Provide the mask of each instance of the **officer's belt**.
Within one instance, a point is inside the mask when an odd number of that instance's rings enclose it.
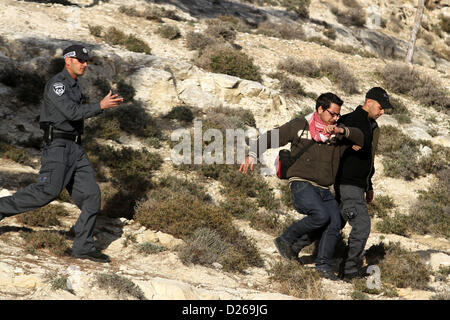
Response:
[[[81,142],[81,135],[72,134],[68,133],[60,132],[55,132],[52,125],[49,125],[45,123],[44,122],[41,126],[41,127],[44,131],[44,142],[49,143],[55,139],[61,139],[73,141],[78,144],[82,143]]]
[[[76,135],[65,133],[61,133],[53,132],[52,136],[52,140],[57,139],[63,139],[73,141],[78,144],[81,143],[81,135]]]

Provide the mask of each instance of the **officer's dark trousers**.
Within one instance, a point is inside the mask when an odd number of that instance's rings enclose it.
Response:
[[[41,161],[42,165],[40,171],[38,181],[17,192],[11,196],[0,198],[0,213],[7,217],[42,207],[57,198],[64,188],[66,187],[75,204],[81,209],[81,213],[74,227],[75,235],[72,252],[79,254],[86,253],[95,250],[94,244],[93,233],[96,219],[96,215],[100,208],[101,200],[101,196],[99,187],[96,182],[94,171],[86,154],[81,146],[72,141],[60,139],[56,139],[48,145],[44,145]]]
[[[365,198],[365,192],[363,188],[351,185],[341,185],[336,187],[336,195],[339,200],[341,212],[343,219],[349,223],[352,228],[348,240],[348,246],[346,254],[344,258],[344,272],[347,274],[357,272],[362,265],[364,250],[366,244],[370,233],[371,223]]]

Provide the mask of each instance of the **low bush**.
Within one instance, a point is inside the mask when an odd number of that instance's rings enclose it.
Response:
[[[405,288],[409,287],[415,289],[426,289],[432,272],[430,267],[421,261],[420,257],[418,254],[402,248],[398,242],[394,243],[390,242],[387,246],[382,242],[378,251],[385,251],[384,256],[379,264],[381,275],[381,279],[382,283],[390,284],[398,288]]]
[[[306,36],[304,31],[302,25],[297,23],[287,23],[289,22],[275,23],[267,20],[258,24],[257,30],[255,31],[257,34],[261,34],[266,36],[279,38],[284,39],[291,40],[295,39],[304,40]]]
[[[341,62],[337,60],[331,59],[325,59],[320,61],[320,66],[321,74],[326,76],[338,86],[343,91],[348,94],[354,94],[359,93],[358,84],[359,81],[349,69],[346,65]]]
[[[403,214],[396,212],[394,216],[392,217],[384,217],[382,221],[379,221],[376,225],[377,230],[382,233],[391,234],[395,234],[403,236],[407,236],[408,224],[409,220],[407,216]]]
[[[194,114],[189,106],[181,105],[180,106],[176,106],[171,109],[171,110],[165,117],[169,119],[176,119],[176,120],[188,123],[192,122],[194,118]]]
[[[138,252],[142,253],[146,255],[154,254],[168,250],[165,246],[160,245],[149,242],[144,242],[144,243],[137,245]]]
[[[368,204],[369,214],[372,218],[373,217],[375,216],[379,218],[383,218],[387,217],[390,210],[396,207],[394,201],[391,196],[385,195],[378,195],[380,196],[376,196],[374,200]]]
[[[226,271],[242,271],[251,266],[261,266],[262,262],[257,249],[252,241],[248,239],[232,225],[231,215],[209,202],[205,202],[202,198],[189,193],[186,189],[179,186],[174,190],[168,186],[162,187],[161,186],[149,192],[145,201],[140,201],[136,207],[135,220],[146,227],[171,234],[176,237],[184,239],[188,243],[193,243],[184,250],[182,256],[185,261],[206,263],[212,261],[211,255],[221,263]],[[204,234],[199,229],[207,229],[216,234],[229,246],[228,254],[220,258],[208,249],[203,240],[213,239],[217,238],[207,236],[209,231]],[[201,253],[205,254],[197,257],[190,253]],[[200,237],[199,232],[204,235]]]
[[[197,64],[201,67],[211,72],[217,73],[221,73],[238,77],[249,80],[257,81],[261,81],[260,69],[254,64],[252,59],[244,53],[230,47],[222,45],[214,45],[206,48],[201,56],[197,60]]]
[[[186,47],[191,50],[200,50],[200,51],[204,49],[215,42],[215,39],[209,36],[203,34],[199,32],[188,32],[186,35]]]
[[[270,280],[278,283],[280,287],[279,291],[284,294],[297,297],[303,299],[310,299],[319,300],[325,298],[325,291],[322,285],[320,276],[315,270],[301,266],[297,261],[284,261],[282,262],[276,262],[269,271]]]
[[[299,17],[304,18],[309,18],[309,12],[310,0],[281,0],[279,3],[289,11],[296,13]]]
[[[426,190],[419,191],[419,196],[415,204],[411,208],[412,210],[409,217],[408,229],[412,232],[420,234],[431,234],[439,236],[443,236],[448,239],[450,238],[450,208],[448,204],[450,203],[450,196],[448,192],[450,188],[450,169],[448,168],[441,171],[437,174],[437,181]]]
[[[387,89],[399,94],[406,94],[413,97],[426,106],[432,107],[439,111],[448,111],[450,107],[450,97],[448,91],[438,80],[416,70],[408,64],[400,63],[390,63],[385,66],[381,74],[385,85]]]
[[[442,15],[440,15],[440,25],[443,31],[447,32],[445,33],[450,33],[450,17]]]
[[[68,255],[70,248],[66,241],[64,237],[59,234],[53,232],[47,231],[25,232],[20,232],[21,237],[25,240],[26,244],[26,250],[33,254],[40,249],[47,249],[52,253],[58,256]]]
[[[179,29],[175,26],[169,25],[163,25],[158,28],[157,33],[162,37],[171,40],[177,39],[177,38],[181,37],[181,33]]]
[[[187,241],[187,245],[179,251],[179,256],[182,262],[186,264],[197,264],[211,266],[216,262],[225,265],[227,257],[231,254],[232,248],[230,244],[223,240],[221,236],[216,231],[205,228],[198,228]]]
[[[448,167],[450,159],[450,149],[438,145],[434,145],[427,141],[423,140],[415,140],[404,134],[397,128],[389,125],[387,126],[382,126],[379,142],[379,152],[383,157],[382,161],[384,169],[384,173],[389,177],[402,178],[406,180],[411,180],[427,174],[434,174]],[[431,155],[427,156],[421,156],[420,149],[421,146],[426,146],[432,149]]]
[[[42,99],[46,81],[45,77],[38,73],[34,71],[23,70],[23,69],[14,66],[10,66],[0,71],[0,82],[7,86],[14,88],[14,93],[18,100],[24,104],[38,104]]]
[[[95,275],[99,288],[104,289],[108,291],[112,290],[119,298],[123,299],[131,296],[133,298],[140,300],[146,300],[145,294],[143,292],[139,287],[126,277],[117,274],[99,273]]]
[[[280,70],[294,74],[294,75],[311,77],[313,78],[317,78],[321,76],[321,70],[314,61],[309,59],[303,60],[298,60],[292,57],[289,57],[284,60],[280,61],[277,68]]]
[[[233,42],[236,38],[236,33],[235,26],[231,23],[225,21],[217,20],[219,19],[215,19],[209,21],[207,29],[205,31],[206,35],[217,41],[221,42],[224,41],[229,42]]]
[[[60,226],[61,222],[59,221],[59,217],[64,217],[70,215],[63,205],[55,205],[49,204],[47,206],[18,215],[17,218],[18,222],[28,226],[36,226],[43,227],[56,226]]]
[[[30,164],[30,160],[28,154],[24,148],[17,147],[9,143],[9,142],[6,138],[0,137],[0,156],[4,158],[9,159],[15,162],[22,164]]]
[[[154,138],[158,140],[163,139],[162,132],[161,130],[154,120],[145,110],[139,102],[134,102],[124,107],[106,111],[103,116],[91,120],[87,126],[87,132],[100,138],[117,140],[120,136],[122,131],[143,138]],[[129,95],[132,93],[126,93]]]
[[[361,27],[365,26],[366,16],[363,10],[357,8],[353,8],[343,11],[339,11],[336,15],[338,22],[346,26],[354,26]]]
[[[127,35],[118,29],[114,27],[110,27],[104,32],[96,26],[91,26],[90,31],[94,36],[101,37],[106,42],[111,45],[120,45],[124,47],[130,51],[148,54],[151,54],[151,49],[146,42],[140,39],[132,34]]]

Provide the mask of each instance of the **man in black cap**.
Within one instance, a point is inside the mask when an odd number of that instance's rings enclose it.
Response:
[[[365,246],[370,233],[371,225],[367,204],[373,200],[374,196],[372,177],[375,171],[374,161],[380,130],[376,121],[388,109],[393,109],[387,93],[382,87],[373,87],[366,94],[364,106],[358,106],[353,112],[343,115],[338,122],[348,126],[358,127],[364,134],[364,147],[360,148],[355,146],[346,150],[342,158],[336,179],[335,185],[336,199],[340,202],[341,215],[343,219],[343,228],[348,221],[352,228],[348,240],[348,244],[341,267],[340,276],[346,281],[350,281],[355,278],[366,276],[362,268],[363,255]]]
[[[93,232],[97,214],[100,208],[101,198],[100,190],[95,178],[94,171],[88,158],[81,145],[81,136],[84,130],[84,119],[98,115],[105,109],[116,107],[124,100],[110,91],[101,101],[91,104],[86,104],[77,78],[84,74],[89,57],[87,49],[80,45],[71,45],[63,51],[65,66],[63,70],[51,78],[47,83],[44,90],[44,98],[40,116],[40,125],[44,132],[44,142],[41,161],[42,164],[37,182],[30,185],[10,196],[0,198],[0,219],[39,208],[46,205],[58,197],[62,190],[66,188],[77,206],[81,209],[81,213],[74,227],[75,234],[72,250],[72,256],[76,258],[87,259],[99,262],[110,262],[109,257],[97,250],[94,246]]]
[[[336,123],[358,128],[364,133],[364,144],[362,148],[356,145],[345,150],[339,165],[334,187],[336,195],[336,199],[339,203],[342,219],[342,229],[348,221],[352,228],[348,240],[348,245],[340,269],[340,276],[343,280],[348,282],[355,278],[365,277],[365,270],[361,268],[364,249],[370,233],[371,224],[367,204],[373,200],[374,196],[373,187],[371,179],[375,171],[374,159],[379,137],[379,128],[376,121],[387,109],[392,109],[387,92],[379,87],[373,87],[366,94],[364,106],[358,106],[354,111],[344,115]],[[298,238],[292,247],[296,254],[303,248],[317,240],[321,239],[324,229],[320,229]]]

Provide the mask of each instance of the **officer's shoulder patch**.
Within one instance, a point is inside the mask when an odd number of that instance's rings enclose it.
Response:
[[[57,82],[53,84],[53,90],[58,96],[62,96],[63,95],[65,91],[65,87],[63,83],[59,82]]]

